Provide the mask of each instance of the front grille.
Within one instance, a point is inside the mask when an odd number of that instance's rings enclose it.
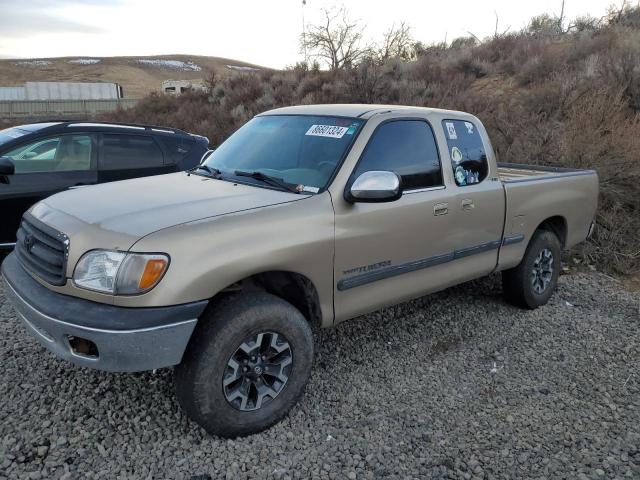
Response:
[[[17,233],[17,240],[15,250],[19,261],[26,270],[51,284],[60,286],[66,284],[66,267],[69,241],[67,236],[38,220],[27,212],[23,217],[20,227]]]

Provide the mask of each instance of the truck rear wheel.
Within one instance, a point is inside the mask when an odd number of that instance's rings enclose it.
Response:
[[[543,230],[538,230],[534,234],[525,252],[523,259],[517,267],[502,272],[502,282],[504,295],[507,301],[515,305],[526,308],[534,309],[547,303],[556,288],[561,265],[560,260],[561,249],[559,239],[554,233]]]
[[[313,336],[308,322],[296,308],[280,298],[267,293],[256,292],[227,298],[208,309],[200,320],[181,364],[176,367],[175,376],[176,393],[179,403],[189,416],[211,434],[226,437],[235,437],[256,433],[267,428],[284,417],[301,396],[310,374],[313,361]]]

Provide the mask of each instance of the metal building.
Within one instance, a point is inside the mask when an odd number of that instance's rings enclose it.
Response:
[[[0,87],[0,101],[10,101],[25,100],[25,91],[24,87]]]
[[[206,90],[206,86],[203,79],[196,79],[194,80],[167,80],[163,81],[161,86],[162,90],[165,94],[174,95],[179,95],[187,91],[192,90]]]
[[[118,99],[123,97],[122,87],[115,83],[96,83],[74,82],[27,82],[21,87],[0,87],[0,101],[33,100],[105,100]]]

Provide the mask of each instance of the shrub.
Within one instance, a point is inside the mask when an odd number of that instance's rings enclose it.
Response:
[[[601,72],[607,83],[620,86],[623,90],[628,100],[629,106],[636,111],[640,111],[640,31],[636,31],[627,29],[622,29],[617,40],[617,48],[612,48],[604,59]]]
[[[597,169],[601,185],[596,235],[574,252],[606,271],[628,273],[640,271],[640,163],[637,159],[640,146],[640,8],[627,9],[610,16],[607,22],[575,21],[569,33],[561,33],[557,19],[538,16],[524,32],[496,36],[480,44],[468,39],[455,39],[451,46],[415,44],[416,60],[409,62],[398,59],[365,61],[354,67],[332,72],[321,71],[315,66],[299,65],[287,70],[235,74],[225,77],[210,77],[208,92],[194,92],[178,97],[152,95],[144,99],[134,108],[103,115],[105,119],[169,125],[208,136],[216,146],[250,117],[261,111],[294,104],[366,102],[428,106],[469,111],[477,115],[486,126],[499,160],[520,163],[547,164]]]
[[[562,27],[558,18],[546,14],[542,14],[535,17],[531,20],[527,28],[527,32],[531,35],[540,37],[545,36],[556,36],[562,34]]]
[[[455,65],[458,70],[463,74],[472,76],[475,78],[481,78],[487,75],[489,71],[488,65],[470,54],[465,54],[456,61]]]

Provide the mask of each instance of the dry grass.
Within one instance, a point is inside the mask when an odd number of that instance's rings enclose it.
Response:
[[[557,165],[597,169],[601,183],[600,207],[597,218],[598,226],[594,238],[573,253],[606,272],[631,273],[640,271],[640,134],[640,9],[631,9],[622,17],[580,32],[565,34],[524,31],[495,38],[478,45],[468,40],[455,41],[450,47],[438,45],[422,49],[416,61],[408,63],[395,58],[382,63],[367,61],[352,69],[332,72],[296,68],[279,72],[271,71],[233,76],[212,76],[209,91],[176,98],[150,96],[132,110],[109,114],[110,119],[168,124],[208,136],[215,146],[256,113],[275,107],[296,104],[361,102],[418,105],[469,111],[479,116],[485,123],[500,161]]]

